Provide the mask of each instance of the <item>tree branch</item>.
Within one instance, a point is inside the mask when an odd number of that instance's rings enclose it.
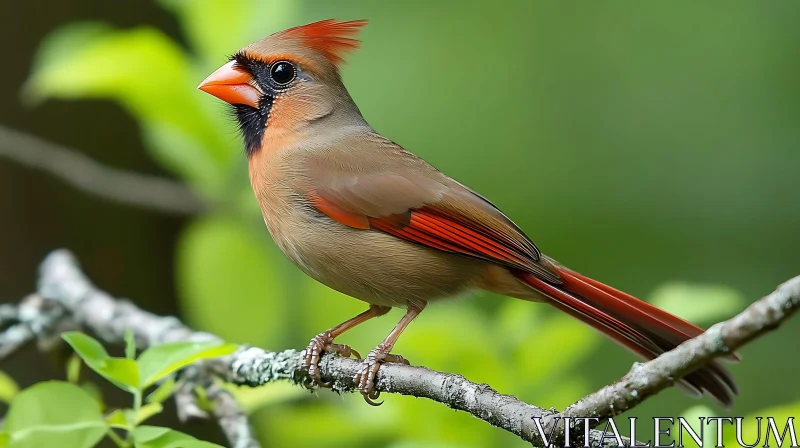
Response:
[[[181,183],[163,178],[125,171],[102,165],[77,151],[4,127],[0,125],[0,156],[34,169],[49,173],[74,187],[91,195],[115,202],[179,215],[198,214],[206,210],[205,204],[190,190]]]
[[[650,362],[638,364],[622,379],[582,399],[560,413],[525,403],[512,396],[499,393],[487,385],[474,383],[459,375],[438,372],[422,367],[388,364],[382,367],[376,379],[377,391],[427,398],[472,415],[538,446],[545,446],[554,427],[556,440],[563,436],[563,420],[555,417],[574,417],[569,432],[575,447],[583,444],[584,432],[592,446],[617,446],[615,439],[599,431],[576,424],[575,417],[608,418],[632,408],[714,357],[725,355],[758,336],[775,328],[800,306],[800,276],[780,286],[775,292],[756,302],[733,319],[716,325],[707,332]],[[35,306],[24,300],[15,313],[9,308],[0,308],[0,322],[5,330],[0,336],[0,358],[32,339],[47,340],[58,334],[57,328],[80,327],[91,331],[107,342],[122,343],[126,328],[131,328],[140,347],[174,341],[217,339],[211,334],[193,331],[173,317],[161,317],[139,309],[127,301],[116,299],[95,287],[80,270],[70,253],[56,250],[42,264]],[[302,353],[292,350],[269,352],[258,348],[243,346],[231,356],[206,361],[189,367],[182,373],[187,380],[207,388],[207,394],[216,404],[214,417],[220,422],[233,447],[258,448],[244,415],[227,392],[214,384],[213,377],[241,385],[256,386],[285,379],[308,389],[314,386],[303,365]],[[344,392],[354,390],[353,377],[359,366],[358,361],[325,354],[321,363],[321,375],[324,380],[333,381],[335,390]],[[180,412],[190,416],[203,414],[192,411],[193,398],[177,394]]]

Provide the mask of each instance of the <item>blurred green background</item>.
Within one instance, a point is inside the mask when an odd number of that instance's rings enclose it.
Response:
[[[34,288],[36,265],[47,251],[62,246],[75,251],[98,286],[156,313],[176,313],[194,327],[267,349],[300,348],[315,334],[363,310],[364,305],[308,280],[277,251],[264,226],[248,183],[244,155],[232,120],[222,103],[194,87],[241,46],[272,32],[323,18],[370,19],[361,36],[363,45],[342,70],[345,83],[369,122],[382,133],[491,199],[520,225],[544,251],[571,267],[666,308],[704,327],[732,315],[800,270],[800,189],[796,178],[800,164],[800,3],[794,1],[752,2],[425,2],[213,0],[166,0],[154,1],[63,0],[58,2],[6,2],[1,20],[0,124],[67,145],[113,167],[172,177],[186,183],[215,208],[203,216],[177,217],[107,202],[64,187],[60,181],[0,159],[0,298],[14,302]],[[545,307],[495,296],[481,295],[429,307],[401,338],[396,350],[414,363],[459,374],[543,407],[562,407],[625,373],[635,358],[576,322]],[[240,394],[266,447],[450,447],[525,446],[516,438],[471,417],[422,399],[386,395],[384,407],[368,407],[359,396],[305,393],[284,384]],[[670,389],[629,413],[645,420],[652,416],[701,415],[798,414],[796,339],[800,336],[800,320],[743,348],[743,363],[731,367],[743,391],[731,411]],[[23,384],[64,375],[61,361],[29,349],[2,367]],[[342,337],[364,354],[385,336],[402,313],[396,310]],[[179,429],[213,441],[223,440],[214,426],[191,422]]]

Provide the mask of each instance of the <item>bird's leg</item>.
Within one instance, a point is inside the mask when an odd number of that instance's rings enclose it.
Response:
[[[312,338],[305,351],[305,365],[308,370],[309,375],[322,387],[330,387],[330,384],[322,382],[320,378],[319,363],[321,357],[323,353],[335,353],[345,357],[349,357],[354,354],[359,360],[361,358],[360,354],[347,345],[341,344],[334,344],[333,340],[340,335],[350,329],[370,319],[386,314],[391,309],[388,306],[370,305],[368,310]]]
[[[376,406],[382,404],[374,402],[381,393],[374,391],[374,380],[381,364],[386,362],[408,364],[410,363],[401,356],[390,353],[400,335],[413,319],[417,317],[425,307],[426,303],[424,303],[409,305],[407,312],[381,344],[372,350],[364,360],[360,369],[354,378],[355,386],[363,396],[366,402]]]

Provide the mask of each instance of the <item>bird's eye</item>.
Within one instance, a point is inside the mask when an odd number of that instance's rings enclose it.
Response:
[[[292,63],[285,61],[280,61],[273,64],[270,70],[270,76],[273,81],[280,86],[285,86],[295,79],[296,75],[296,69]]]

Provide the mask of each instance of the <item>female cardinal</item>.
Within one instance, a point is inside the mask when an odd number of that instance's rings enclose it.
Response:
[[[407,362],[390,352],[401,333],[429,302],[449,298],[469,290],[482,289],[525,300],[545,302],[599,330],[642,357],[653,358],[702,333],[702,329],[634,297],[568,269],[542,253],[517,225],[485,198],[370,128],[344,86],[338,70],[345,54],[360,45],[354,37],[367,21],[341,22],[331,19],[285,30],[246,46],[200,84],[199,89],[232,104],[243,136],[251,183],[270,234],[284,253],[309,276],[338,291],[370,304],[368,310],[312,338],[304,354],[310,375],[320,381],[318,362],[323,351],[349,356],[355,352],[333,340],[352,327],[388,312],[391,307],[404,307],[408,311],[384,341],[369,353],[354,381],[368,403],[375,399],[374,378],[382,362]],[[730,374],[714,361],[680,380],[686,388],[698,395],[705,391],[727,406],[738,391]]]

